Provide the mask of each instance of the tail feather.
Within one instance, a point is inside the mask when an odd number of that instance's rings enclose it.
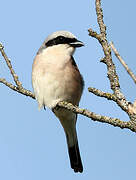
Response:
[[[70,111],[60,108],[58,109],[53,109],[53,111],[57,117],[58,117],[64,129],[66,137],[67,142],[68,150],[70,160],[71,168],[75,171],[73,172],[78,172],[82,173],[83,172],[83,168],[81,159],[79,149],[78,143],[76,130],[76,126],[77,114],[71,113]]]
[[[70,160],[71,168],[74,169],[74,172],[78,172],[82,173],[83,172],[83,168],[81,159],[79,150],[78,141],[74,146],[70,147],[68,147],[69,156]]]

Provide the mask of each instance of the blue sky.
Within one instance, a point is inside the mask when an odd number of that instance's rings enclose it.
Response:
[[[135,165],[136,159],[135,153],[136,151],[135,134],[128,130],[122,130],[106,124],[99,123],[80,115],[78,116],[77,129],[80,148],[84,169],[83,174],[75,174],[70,167],[67,150],[64,132],[59,122],[49,109],[39,111],[35,100],[12,91],[0,83],[0,112],[1,116],[0,121],[0,179],[5,180],[26,180],[63,179],[67,180],[72,179],[78,180],[83,179],[104,180],[108,179],[113,180],[122,180],[134,179],[136,167]],[[86,89],[90,86],[98,88],[104,91],[111,92],[109,82],[107,78],[107,70],[105,65],[99,62],[103,55],[102,49],[96,40],[88,36],[87,29],[91,27],[95,30],[99,30],[96,19],[95,6],[95,1],[82,1],[74,0],[64,1],[42,0],[28,1],[6,0],[1,2],[0,10],[1,16],[0,40],[5,47],[5,50],[11,60],[14,68],[25,88],[32,90],[31,77],[32,62],[38,49],[46,36],[55,31],[60,30],[66,30],[70,31],[78,37],[78,39],[85,43],[85,47],[77,50],[74,56],[85,81],[85,89],[79,106],[86,108],[97,113],[114,117],[127,121],[128,117],[115,103],[95,96]],[[136,30],[135,13],[136,1],[122,1],[115,0],[113,1],[102,1],[102,5],[104,12],[104,20],[107,27],[107,36],[109,41],[113,41],[116,47],[126,62],[136,75],[135,46],[136,37],[135,34]],[[118,61],[113,54],[113,60],[116,66],[120,81],[121,89],[129,101],[133,102],[136,97],[135,95],[136,87],[132,80]],[[8,81],[13,82],[12,78],[7,67],[2,57],[0,55],[0,77],[5,77]]]

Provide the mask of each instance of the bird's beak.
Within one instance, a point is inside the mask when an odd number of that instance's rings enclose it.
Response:
[[[75,47],[80,47],[84,46],[83,42],[82,42],[78,40],[74,42],[71,42],[70,44],[71,46],[77,48]]]

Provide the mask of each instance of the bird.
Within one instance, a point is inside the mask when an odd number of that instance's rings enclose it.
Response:
[[[77,134],[76,130],[77,114],[64,108],[57,106],[58,102],[63,101],[70,103],[76,106],[78,106],[84,87],[84,81],[82,76],[73,57],[76,48],[84,46],[83,42],[79,41],[71,32],[67,31],[58,31],[49,35],[45,40],[39,49],[33,62],[32,69],[32,84],[36,100],[37,100],[39,109],[46,107],[52,110],[52,111],[59,120],[64,130],[66,137],[67,145],[71,168],[76,172],[83,173],[83,167],[80,155]]]

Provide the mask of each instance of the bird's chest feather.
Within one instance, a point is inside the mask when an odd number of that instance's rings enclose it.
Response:
[[[42,79],[44,86],[46,83],[46,87],[51,88],[51,90],[56,91],[54,90],[60,89],[61,91],[62,86],[65,86],[65,84],[69,83],[70,78],[71,80],[70,74],[70,70],[69,63],[70,57],[67,55],[58,54],[55,54],[48,56],[44,61],[42,66],[39,70],[39,74],[41,79]]]
[[[70,60],[71,56],[64,54],[60,54],[56,52],[56,53],[47,54],[45,54],[37,55],[36,59],[34,60],[33,67],[32,76],[32,80],[34,91],[38,101],[43,101],[45,105],[52,104],[52,99],[53,101],[58,100],[66,100],[70,101],[74,99],[75,93],[79,89],[79,85],[78,81],[77,76],[79,72],[75,70]]]

